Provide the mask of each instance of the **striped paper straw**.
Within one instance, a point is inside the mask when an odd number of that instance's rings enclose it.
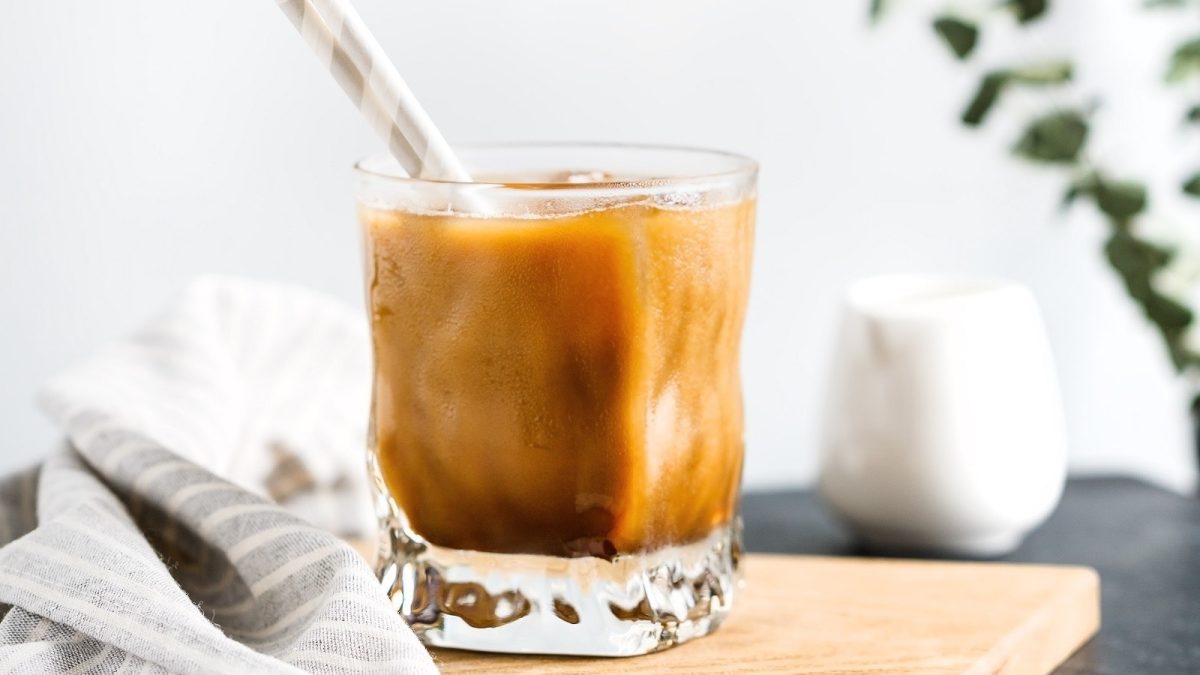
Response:
[[[444,138],[417,100],[383,50],[348,0],[276,0],[281,9],[366,119],[373,130],[386,142],[391,153],[410,176],[467,182],[471,179]]]

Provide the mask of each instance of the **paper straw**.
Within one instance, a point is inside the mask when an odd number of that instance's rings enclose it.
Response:
[[[447,143],[348,0],[277,0],[278,5],[378,135],[386,142],[391,153],[409,176],[466,182],[472,180]]]

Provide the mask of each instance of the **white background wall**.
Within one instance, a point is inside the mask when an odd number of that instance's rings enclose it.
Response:
[[[741,151],[762,160],[759,240],[744,363],[749,420],[747,482],[754,487],[804,483],[813,477],[822,383],[841,288],[854,277],[885,271],[944,271],[1008,276],[1032,285],[1044,308],[1062,377],[1076,471],[1129,471],[1181,489],[1193,480],[1184,388],[1171,374],[1165,354],[1100,258],[1101,223],[1085,206],[1064,221],[1055,210],[1063,177],[1016,164],[1004,155],[1016,124],[999,118],[981,135],[959,131],[955,119],[976,80],[932,39],[919,1],[871,32],[861,2],[613,1],[602,3],[360,0],[359,7],[448,137],[466,140],[609,140],[693,144]],[[234,273],[307,284],[361,306],[358,237],[352,218],[348,166],[378,145],[270,0],[211,0],[204,2],[44,0],[6,3],[0,41],[0,471],[35,460],[56,437],[30,403],[40,381],[135,327],[192,277],[203,272]],[[1176,131],[1152,136],[1144,128],[1170,129],[1182,103],[1161,93],[1155,79],[1179,19],[1131,19],[1133,2],[1065,0],[1029,40],[1036,50],[1065,44],[1087,56],[1081,80],[1125,89],[1127,102],[1102,108],[1103,157],[1135,170],[1173,172],[1166,148],[1186,142]],[[982,46],[981,62],[1001,60],[1019,41],[991,34]],[[1168,204],[1165,210],[1199,224],[1196,211]],[[1005,109],[1033,112],[1030,101],[1008,100]]]

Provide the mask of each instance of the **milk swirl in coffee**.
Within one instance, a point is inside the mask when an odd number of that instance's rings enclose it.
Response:
[[[751,197],[730,203],[689,207],[639,202],[565,215],[514,217],[477,217],[362,206],[360,215],[366,229],[369,304],[375,361],[372,443],[382,480],[414,533],[436,546],[475,551],[606,558],[699,541],[734,518],[743,454],[743,416],[739,369],[739,342],[747,301],[755,203]]]

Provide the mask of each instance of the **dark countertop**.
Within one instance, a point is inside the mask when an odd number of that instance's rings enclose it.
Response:
[[[1125,478],[1090,478],[1069,481],[1061,503],[1049,520],[1029,537],[1016,552],[1000,560],[1016,562],[1077,564],[1095,567],[1101,576],[1102,622],[1100,633],[1076,653],[1056,672],[1119,675],[1143,673],[1200,673],[1200,500],[1177,495],[1137,480]],[[746,548],[750,551],[828,555],[867,555],[832,517],[813,492],[748,493],[743,500]]]

